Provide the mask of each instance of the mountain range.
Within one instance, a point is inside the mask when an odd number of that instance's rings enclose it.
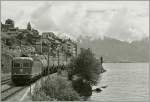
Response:
[[[104,39],[99,38],[99,39],[90,40],[90,37],[82,37],[78,38],[78,45],[80,50],[81,46],[83,48],[90,48],[98,59],[100,57],[102,56],[104,60],[104,62],[113,62],[117,63],[117,62],[121,63],[127,62],[125,63],[138,62],[148,62],[149,54],[148,55],[149,47],[149,38],[145,38],[141,40],[137,41],[134,41],[130,43],[125,41],[121,41],[113,38],[105,37],[104,38]]]

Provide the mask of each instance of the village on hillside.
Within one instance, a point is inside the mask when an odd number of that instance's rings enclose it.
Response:
[[[92,52],[90,48],[86,49],[80,47],[80,52],[76,42],[69,38],[61,38],[57,36],[54,32],[44,32],[40,35],[37,29],[32,28],[30,22],[28,23],[26,29],[20,29],[17,27],[15,27],[15,22],[10,19],[5,20],[5,24],[1,23],[1,37],[2,51],[1,56],[2,54],[1,67],[1,76],[3,80],[1,82],[4,87],[15,87],[11,90],[6,89],[2,87],[3,91],[2,92],[2,100],[9,100],[9,98],[15,99],[12,95],[12,94],[20,92],[29,85],[27,89],[30,89],[30,94],[26,95],[26,97],[31,97],[31,99],[27,99],[28,101],[31,100],[35,101],[44,100],[42,101],[49,100],[82,100],[83,96],[85,101],[88,97],[92,95],[92,91],[96,91],[100,92],[98,91],[102,90],[98,88],[94,90],[92,90],[92,85],[96,84],[99,78],[99,74],[105,72],[102,66],[103,58],[97,59]],[[44,90],[46,86],[55,88],[56,94],[49,87],[48,89],[50,93],[55,94],[53,97],[49,93],[49,98],[45,98],[45,94],[47,90],[43,91],[39,90],[42,88]],[[67,95],[63,97],[61,92],[66,92],[67,90],[71,90],[63,95]],[[58,82],[62,84],[53,86],[53,84],[59,83]],[[19,88],[15,85],[24,85],[18,89]],[[52,76],[55,78],[49,79],[49,75],[51,78]],[[40,93],[44,93],[43,97]],[[45,84],[43,86],[43,79]],[[40,86],[38,85],[35,84],[40,83]],[[60,87],[66,87],[65,89]],[[60,88],[59,92],[57,88]],[[54,83],[52,84],[52,80]],[[7,90],[11,92],[7,92]]]

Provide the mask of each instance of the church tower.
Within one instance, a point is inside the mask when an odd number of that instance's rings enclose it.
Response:
[[[31,29],[31,25],[29,21],[27,25],[27,30],[31,31],[32,27]]]

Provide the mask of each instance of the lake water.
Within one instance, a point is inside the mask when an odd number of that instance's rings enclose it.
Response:
[[[149,64],[147,63],[104,63],[103,66],[107,71],[104,73],[103,73],[98,85],[96,85],[101,87],[102,86],[107,85],[109,86],[99,93],[96,93],[94,91],[90,99],[92,101],[99,101],[114,102],[119,101],[119,102],[123,101],[127,101],[134,102],[132,101],[148,102],[149,100]]]

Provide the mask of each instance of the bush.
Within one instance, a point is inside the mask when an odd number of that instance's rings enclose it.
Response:
[[[34,94],[32,96],[32,100],[35,101],[53,101],[53,99],[52,99],[44,93],[44,91],[40,88],[35,88],[34,90]]]
[[[97,84],[102,67],[100,67],[100,63],[98,61],[94,56],[94,55],[91,51],[90,49],[81,49],[81,52],[77,57],[72,59],[68,70],[68,79],[71,80],[72,80],[73,87],[76,91],[77,92],[78,92],[80,96],[88,97],[92,95],[92,89],[91,85],[96,84]]]
[[[35,97],[39,97],[40,95],[40,98],[38,98],[38,101],[41,100],[45,101],[44,97],[45,98],[46,96],[46,100],[51,100],[55,101],[53,100],[62,101],[72,101],[79,100],[80,98],[76,91],[72,88],[72,86],[71,82],[67,81],[67,79],[61,76],[53,76],[55,77],[50,77],[48,78],[43,82],[42,83],[40,90],[41,89],[40,91],[35,89],[34,92],[35,90],[33,97],[34,95],[33,99]],[[42,93],[42,95],[39,94]]]
[[[69,78],[70,80],[73,75],[77,75],[89,82],[91,83],[89,84],[96,84],[98,79],[99,79],[99,77],[101,70],[100,64],[96,58],[95,58],[93,53],[92,53],[90,49],[81,49],[81,53],[75,58],[71,60],[69,72]]]
[[[88,82],[87,84],[86,80],[84,83],[83,79],[79,78],[80,79],[74,80],[73,80],[72,84],[73,82],[73,87],[80,95],[81,96],[86,96],[87,97],[92,95],[92,88]]]

